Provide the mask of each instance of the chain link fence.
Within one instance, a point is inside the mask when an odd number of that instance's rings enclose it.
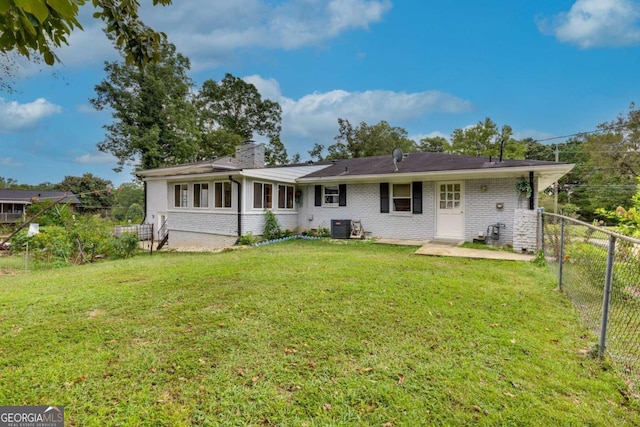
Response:
[[[592,350],[600,357],[608,357],[622,374],[632,389],[640,390],[640,240],[627,237],[598,226],[591,225],[568,217],[544,212],[542,216],[543,227],[542,244],[546,261],[557,271],[559,288],[570,298],[582,321],[598,338],[598,342]]]

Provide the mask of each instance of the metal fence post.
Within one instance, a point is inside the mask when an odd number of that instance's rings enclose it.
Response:
[[[601,360],[604,357],[606,345],[606,338],[608,319],[610,296],[612,285],[613,272],[616,237],[611,234],[609,242],[606,271],[603,300],[601,326],[598,350],[598,355]]]
[[[564,251],[565,229],[565,223],[564,218],[560,218],[560,223],[559,254],[559,260],[558,283],[558,289],[562,292],[563,271],[564,259]]]

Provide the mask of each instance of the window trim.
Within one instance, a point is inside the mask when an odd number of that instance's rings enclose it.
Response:
[[[380,182],[379,189],[380,213],[385,214],[407,215],[414,214],[423,214],[423,191],[424,186],[422,181],[414,181],[409,183],[399,183],[394,185],[410,185],[410,195],[402,198],[410,198],[410,209],[407,211],[397,211],[393,202],[395,198],[393,196],[393,184],[388,182]]]
[[[174,183],[173,185],[174,189],[173,193],[173,207],[179,209],[184,209],[189,208],[189,187],[190,187],[188,183]]]
[[[391,212],[401,214],[412,214],[413,210],[412,183],[393,183],[391,186],[390,192]],[[408,186],[408,192],[406,196],[395,196],[395,189],[400,186]],[[406,210],[397,210],[395,200],[408,200],[409,202]]]
[[[252,186],[253,190],[253,197],[252,208],[260,210],[269,209],[273,209],[274,201],[274,195],[273,190],[274,184],[272,183],[258,181],[254,181]],[[258,184],[260,187],[260,207],[256,206],[256,187]],[[268,185],[270,189],[270,198],[271,199],[267,200],[267,194],[265,191],[265,189]],[[268,204],[270,206],[265,206]]]
[[[214,181],[213,184],[214,197],[213,198],[213,209],[232,209],[233,205],[233,196],[232,198],[233,189],[230,181]],[[229,190],[229,206],[225,206],[226,202],[225,197],[226,193],[225,190],[225,186],[228,186]],[[221,195],[220,197],[221,205],[219,206],[217,205],[218,199],[218,187],[220,187],[220,191]]]
[[[277,204],[277,208],[283,210],[291,210],[295,209],[294,197],[295,191],[295,186],[287,184],[277,184],[277,191],[278,197]],[[280,189],[284,187],[284,197],[281,197]],[[281,206],[281,201],[282,203],[283,206]]]
[[[322,206],[331,207],[335,207],[339,206],[340,192],[340,186],[337,184],[333,185],[323,185],[322,188]],[[326,191],[328,187],[335,187],[337,193],[333,194],[327,195]],[[327,202],[327,197],[330,197],[335,198],[335,202]]]
[[[192,184],[192,188],[193,206],[194,209],[209,209],[209,197],[210,195],[209,182],[197,182]],[[202,196],[203,186],[206,186],[206,205],[202,206]],[[196,188],[199,187],[200,191],[198,194],[198,197],[196,197]],[[196,206],[196,201],[198,201],[198,206]]]

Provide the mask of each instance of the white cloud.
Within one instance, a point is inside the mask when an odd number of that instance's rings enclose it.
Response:
[[[289,0],[276,4],[269,0],[211,0],[206,1],[174,1],[169,7],[152,6],[150,2],[142,3],[139,13],[144,22],[156,30],[166,32],[170,42],[175,44],[179,51],[191,59],[193,70],[220,65],[233,59],[239,49],[255,47],[273,49],[296,49],[309,46],[317,46],[350,30],[367,30],[369,26],[382,20],[384,16],[392,7],[391,0]],[[119,55],[103,32],[103,22],[91,16],[96,11],[90,4],[80,8],[79,20],[85,30],[75,29],[68,38],[69,44],[55,50],[61,61],[60,68],[101,66],[103,62],[118,59]],[[36,73],[41,67],[27,61],[18,68],[18,76],[24,76]]]
[[[83,26],[84,30],[74,30],[69,37],[69,45],[55,50],[61,62],[61,67],[77,67],[79,66],[92,67],[96,66],[101,67],[104,61],[112,61],[119,58],[119,54],[108,39],[99,25],[101,21],[94,19]],[[81,9],[92,9],[90,5]]]
[[[417,142],[420,142],[423,138],[427,138],[440,137],[444,138],[448,141],[450,141],[450,137],[449,135],[439,131],[432,131],[434,132],[426,133],[421,133],[417,134],[409,135],[409,139],[411,139]]]
[[[101,152],[90,152],[74,158],[74,163],[83,164],[117,164],[117,158],[110,154]]]
[[[258,75],[251,75],[241,78],[246,82],[254,85],[259,92],[262,98],[267,99],[278,102],[283,98],[281,91],[280,86],[278,81],[272,78],[268,79],[263,78]]]
[[[392,7],[391,0],[333,0],[329,1],[307,0],[289,0],[277,5],[265,0],[211,0],[204,8],[201,2],[174,2],[170,7],[144,7],[141,14],[144,20],[155,29],[166,32],[178,49],[192,60],[195,69],[218,65],[235,55],[238,49],[254,47],[291,50],[309,46],[316,46],[345,32],[356,29],[367,30],[371,24],[381,21],[383,17]]]
[[[471,109],[471,102],[437,90],[410,93],[376,90],[360,92],[350,92],[342,90],[334,90],[327,92],[316,92],[304,96],[296,100],[282,95],[279,84],[276,80],[263,78],[256,74],[243,79],[255,85],[263,97],[276,101],[282,106],[282,138],[286,145],[309,145],[316,142],[327,145],[331,144],[338,129],[337,118],[346,118],[354,125],[358,125],[362,120],[372,125],[386,119],[392,126],[401,126],[405,123],[421,119],[428,114],[437,113],[448,113],[455,114],[467,112]]]
[[[0,166],[10,168],[15,168],[20,167],[24,164],[14,161],[14,159],[10,157],[6,157],[4,158],[0,158]]]
[[[152,6],[151,2],[144,2],[139,10],[142,20],[156,30],[167,33],[170,42],[176,45],[179,51],[191,59],[194,70],[220,65],[229,61],[237,54],[238,49],[257,47],[273,49],[295,49],[310,46],[317,46],[350,30],[367,30],[370,25],[380,21],[392,7],[391,0],[289,0],[276,4],[269,0],[209,0],[205,1],[175,1],[167,7]],[[75,29],[68,38],[69,44],[55,50],[61,61],[60,67],[82,67],[101,66],[103,62],[119,59],[119,54],[102,30],[103,22],[92,17],[95,10],[90,3],[80,9],[79,18],[84,30]],[[18,68],[18,76],[24,76],[36,73],[40,67],[28,62]]]
[[[568,12],[564,12],[557,15],[552,19],[538,19],[538,27],[544,33],[553,35],[562,42],[578,45],[583,48],[589,48],[605,46],[618,46],[631,45],[640,43],[640,3],[633,0],[577,0]]]
[[[0,133],[10,133],[35,126],[43,119],[49,116],[60,113],[63,108],[50,102],[43,98],[39,98],[30,103],[22,104],[15,101],[10,101],[0,98],[0,114],[3,118],[0,122]]]

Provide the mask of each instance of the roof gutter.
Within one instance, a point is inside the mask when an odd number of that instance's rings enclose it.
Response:
[[[342,182],[367,183],[384,181],[395,182],[403,182],[409,179],[439,180],[454,179],[468,179],[472,177],[493,178],[499,178],[526,175],[531,171],[536,172],[536,176],[540,174],[554,176],[561,176],[570,171],[576,165],[570,164],[553,164],[547,165],[504,167],[477,169],[467,169],[436,171],[383,174],[351,175],[343,175],[319,177],[302,177],[296,180],[297,183],[304,184],[324,184]],[[543,184],[544,188],[552,183],[554,179],[546,179]]]

